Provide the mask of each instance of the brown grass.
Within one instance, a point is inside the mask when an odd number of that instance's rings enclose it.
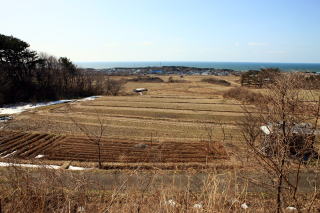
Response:
[[[247,184],[234,185],[237,181],[232,174],[218,174],[212,173],[208,174],[204,177],[198,176],[198,180],[193,178],[187,174],[172,174],[166,178],[159,172],[152,172],[136,174],[139,170],[135,170],[124,175],[107,174],[108,177],[113,177],[114,181],[112,185],[107,186],[102,179],[96,178],[100,176],[106,177],[106,174],[91,172],[92,173],[72,173],[61,170],[36,169],[30,170],[26,170],[19,167],[11,167],[2,170],[0,179],[5,182],[0,187],[0,193],[1,207],[4,212],[77,212],[81,210],[85,212],[194,212],[242,212],[241,204],[245,203],[251,207],[246,212],[263,212],[263,208],[271,204],[268,202],[261,203],[255,198],[247,193]]]
[[[127,81],[140,82],[150,82],[157,83],[164,82],[161,78],[152,76],[138,76],[138,77],[127,79]]]
[[[124,89],[127,94],[135,88],[148,88],[148,95],[136,96],[103,97],[91,102],[79,102],[70,104],[71,108],[64,105],[57,105],[15,115],[13,120],[1,126],[8,130],[25,131],[39,134],[76,135],[73,139],[86,137],[70,118],[86,128],[93,135],[97,135],[100,129],[99,120],[106,125],[103,138],[113,139],[128,146],[152,140],[156,144],[174,144],[180,157],[185,155],[183,147],[186,143],[192,147],[202,144],[202,148],[210,147],[211,142],[222,145],[229,159],[214,159],[208,164],[201,162],[139,162],[125,161],[127,157],[136,155],[119,155],[124,162],[115,161],[116,156],[111,160],[106,159],[103,165],[107,171],[93,170],[83,172],[55,171],[45,172],[48,176],[37,170],[29,170],[25,173],[19,170],[21,174],[13,176],[15,169],[9,169],[11,174],[10,178],[3,177],[5,173],[1,172],[3,183],[8,185],[0,185],[3,208],[18,212],[28,212],[34,206],[34,212],[46,212],[45,206],[50,204],[52,209],[57,212],[72,212],[76,207],[83,206],[87,212],[163,212],[244,212],[240,205],[245,202],[250,206],[245,212],[267,212],[273,209],[273,192],[257,184],[259,178],[266,179],[255,172],[256,165],[254,160],[243,145],[241,133],[235,124],[243,117],[242,102],[254,111],[254,104],[261,99],[265,90],[237,88],[239,76],[218,77],[232,83],[228,87],[202,82],[203,76],[185,76],[186,83],[173,84],[167,83],[169,76],[160,76],[166,82],[127,82]],[[312,200],[317,205],[319,195],[311,197],[313,189],[308,181],[320,182],[315,173],[305,170],[303,173],[301,199],[305,199],[306,207]],[[75,144],[82,144],[80,140],[72,140],[77,143],[66,143],[60,153],[66,155],[69,151],[80,152]],[[72,165],[95,167],[95,162],[81,162],[74,159]],[[62,158],[45,159],[45,162],[63,164]],[[202,203],[203,210],[194,209],[192,205]],[[168,200],[173,200],[177,205],[172,207]],[[111,77],[117,80],[130,77]],[[111,143],[106,140],[106,151]],[[116,154],[120,151],[115,147],[113,152]],[[251,178],[243,179],[243,173]],[[52,185],[46,190],[46,182]],[[144,159],[148,155],[139,153]],[[88,150],[94,151],[91,144]],[[57,203],[53,208],[51,203]],[[24,182],[32,187],[27,187]],[[48,180],[49,176],[54,178]],[[27,176],[23,179],[18,178]]]
[[[219,79],[211,77],[209,78],[205,78],[200,81],[205,82],[207,82],[208,83],[220,85],[225,86],[230,86],[231,84],[231,83],[227,81],[222,79]]]
[[[258,103],[264,101],[264,98],[262,94],[257,92],[253,92],[246,88],[242,87],[238,87],[236,88],[232,88],[225,92],[223,95],[224,98],[231,98],[245,103],[252,104]]]

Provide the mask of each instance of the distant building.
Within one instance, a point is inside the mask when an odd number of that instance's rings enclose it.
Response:
[[[137,88],[133,90],[133,92],[138,93],[141,95],[143,95],[143,93],[145,93],[149,90],[146,88]]]
[[[165,73],[161,70],[152,70],[148,72],[150,73],[148,74],[161,74]]]

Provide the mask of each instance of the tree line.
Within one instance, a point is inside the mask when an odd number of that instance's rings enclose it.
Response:
[[[54,100],[62,98],[73,98],[104,94],[111,95],[117,95],[121,88],[121,83],[109,79],[105,79],[103,75],[97,72],[77,68],[67,57],[62,57],[58,58],[44,53],[38,53],[29,49],[30,45],[26,42],[12,36],[8,36],[0,34],[0,105],[4,104],[29,101],[33,101]]]
[[[241,74],[241,86],[244,86],[261,88],[265,87],[275,82],[275,79],[281,75],[281,70],[278,68],[263,68],[260,70],[250,70]],[[320,89],[320,75],[313,73],[305,73],[300,75],[299,74],[300,81],[306,82],[304,83],[306,84],[300,85],[302,89]]]

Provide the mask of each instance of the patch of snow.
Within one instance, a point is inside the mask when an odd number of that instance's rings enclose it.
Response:
[[[89,168],[80,167],[72,166],[70,165],[68,169],[69,170],[85,170]]]
[[[2,167],[6,167],[13,166],[19,167],[34,168],[41,168],[54,169],[58,169],[61,167],[57,165],[43,165],[27,164],[18,164],[14,163],[0,162],[0,166]]]
[[[39,159],[44,157],[45,156],[41,154],[38,155],[34,158]]]
[[[11,156],[17,152],[15,151],[12,152],[0,158],[6,158]]]
[[[101,97],[102,96],[91,96],[86,98],[85,98],[77,100],[76,99],[77,102],[88,101],[94,100]]]
[[[287,206],[286,210],[285,208],[286,212],[295,212],[293,213],[298,212],[296,208],[294,207],[289,206],[288,208]]]
[[[171,199],[165,202],[166,204],[174,207],[175,205],[176,207],[176,202],[173,200]]]
[[[44,165],[28,164],[22,164],[12,163],[4,162],[0,162],[0,167],[7,167],[14,166],[19,167],[34,168],[38,168],[55,169],[60,169],[61,167],[62,166],[54,165]],[[68,170],[74,170],[72,171],[81,170],[86,170],[90,168],[88,168],[72,166],[69,166]],[[36,157],[40,156],[42,157],[45,155],[39,155]]]
[[[18,114],[27,110],[28,110],[40,107],[54,105],[59,104],[72,102],[79,101],[89,101],[94,100],[97,98],[102,97],[100,96],[92,96],[86,98],[75,100],[62,100],[47,102],[33,104],[29,104],[11,105],[5,106],[4,108],[0,108],[0,115],[3,114]]]
[[[61,100],[57,101],[54,101],[41,103],[31,104],[17,105],[9,106],[2,108],[0,108],[0,114],[18,114],[27,110],[28,110],[40,107],[46,106],[59,104],[64,103],[72,102],[72,100]]]
[[[267,126],[261,126],[260,128],[265,134],[269,135],[271,132],[269,127]]]
[[[247,204],[246,203],[242,203],[244,204],[241,204],[241,208],[245,209],[249,208]]]
[[[11,120],[14,119],[10,116],[0,116],[0,123],[3,122],[8,122],[6,121]]]
[[[198,204],[194,204],[193,207],[193,208],[198,209],[202,209],[203,207],[201,203],[196,203]]]
[[[85,212],[85,208],[81,206],[77,208],[77,212]]]

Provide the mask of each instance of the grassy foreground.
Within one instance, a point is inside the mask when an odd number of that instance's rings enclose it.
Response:
[[[121,140],[134,144],[135,141],[159,144],[174,142],[178,144],[201,143],[205,147],[212,142],[219,144],[227,151],[228,159],[213,159],[209,162],[202,163],[197,167],[180,168],[189,163],[165,162],[159,157],[147,162],[129,162],[124,156],[113,156],[117,162],[103,162],[108,171],[94,169],[79,171],[40,169],[24,169],[17,167],[1,168],[1,199],[3,211],[22,212],[245,212],[273,212],[275,205],[275,197],[274,180],[268,180],[259,170],[254,158],[245,145],[237,123],[244,115],[242,104],[235,100],[222,97],[225,91],[239,86],[239,78],[234,76],[220,78],[229,82],[231,86],[222,86],[201,81],[204,76],[185,76],[183,82],[175,83],[167,83],[169,76],[163,76],[164,82],[154,83],[128,82],[125,86],[125,92],[129,93],[135,88],[147,87],[150,91],[143,96],[137,95],[110,97],[104,97],[88,102],[78,102],[67,105],[63,104],[39,109],[17,115],[3,127],[7,131],[21,131],[42,134],[46,133],[78,137],[87,137],[87,133],[96,136],[102,135],[106,140],[103,154],[107,156],[117,153],[117,148],[110,149],[110,139]],[[319,207],[318,176],[318,162],[314,162],[312,169],[303,168],[299,194],[299,203],[304,203],[302,210],[306,212],[317,212]],[[53,159],[49,154],[40,161],[35,159],[22,159],[26,162],[63,165],[64,160]],[[64,146],[60,153],[71,156],[79,151],[80,143]],[[96,161],[78,161],[74,159],[65,159],[74,166],[95,167]],[[285,203],[284,212],[286,207],[296,205],[292,203]],[[14,154],[9,158],[3,159],[10,161],[14,160]],[[253,106],[247,105],[248,109],[255,111]],[[264,90],[250,89],[252,91],[265,92]],[[86,146],[83,150],[95,149]],[[177,80],[180,76],[174,76]]]

